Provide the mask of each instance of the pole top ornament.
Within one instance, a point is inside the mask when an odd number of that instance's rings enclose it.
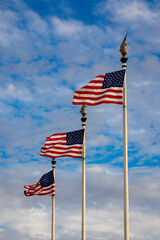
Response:
[[[52,162],[52,167],[54,168],[56,163],[55,158],[52,158],[51,164]]]
[[[126,42],[126,40],[128,33],[127,33],[124,38],[121,44],[119,51],[121,52],[122,56],[122,58],[125,58],[128,52],[126,48],[125,48],[127,44],[128,46],[129,42]]]
[[[82,105],[82,106],[80,111],[84,119],[85,117],[87,113],[88,112],[84,109],[88,106],[86,105]]]

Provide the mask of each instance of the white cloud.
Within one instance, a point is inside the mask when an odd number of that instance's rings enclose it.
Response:
[[[52,17],[51,20],[53,27],[53,34],[58,35],[58,36],[68,40],[72,42],[70,43],[74,43],[75,40],[79,42],[82,46],[81,49],[84,47],[89,46],[89,48],[93,45],[98,47],[98,46],[106,41],[106,39],[104,39],[105,35],[104,31],[99,27],[95,25],[87,25],[80,21],[72,19],[67,20],[61,19],[57,17]],[[81,44],[82,39],[85,44]],[[76,44],[77,51],[79,49]],[[55,31],[56,33],[56,34],[54,33]]]
[[[158,228],[159,222],[159,217],[157,214],[153,214],[153,215],[149,212],[141,212],[143,213],[137,212],[131,212],[130,217],[130,227],[131,231],[130,232],[131,238],[136,239],[134,240],[143,239],[150,240],[151,238],[156,239],[160,238],[159,237],[160,232]]]
[[[123,20],[124,19],[127,19],[125,20],[133,21],[133,20],[137,22],[138,21],[144,21],[151,24],[152,23],[157,21],[158,20],[159,20],[160,15],[160,11],[157,9],[153,9],[149,8],[148,4],[144,1],[138,2],[140,1],[135,1],[131,2],[127,1],[123,1],[122,3],[121,1],[121,7],[117,8],[115,2],[114,3],[114,7],[116,7],[116,12],[120,18],[121,16]]]
[[[46,207],[41,208],[37,208],[23,209],[15,207],[16,208],[11,208],[7,210],[1,212],[1,216],[3,220],[2,224],[6,226],[5,227],[16,230],[17,231],[24,235],[27,235],[31,237],[41,239],[45,239],[50,237],[50,228],[48,218],[49,220],[51,212],[48,208],[49,211],[47,211]],[[30,220],[32,219],[33,221]]]
[[[143,21],[149,24],[157,23],[157,21],[159,21],[160,12],[159,9],[156,8],[156,5],[151,5],[146,1],[139,1],[135,0],[131,2],[127,0],[124,0],[120,2],[120,6],[119,3],[119,1],[109,1],[100,3],[100,6],[103,6],[103,8],[99,8],[99,11],[104,12],[104,11],[108,11],[112,13],[115,19],[119,19],[120,21],[124,21],[136,22]]]
[[[31,11],[26,11],[25,13],[25,17],[27,20],[28,29],[32,32],[33,31],[37,33],[38,34],[40,34],[44,39],[45,37],[47,42],[48,34],[48,24],[45,20],[40,17],[40,15],[35,12],[30,10]]]
[[[145,55],[149,54],[148,50],[150,49],[153,53],[159,51],[157,44],[159,44],[160,40],[159,22],[160,16],[159,3],[157,2],[152,3],[147,1],[136,1],[138,0],[131,1],[125,0],[121,1],[117,0],[118,1],[113,1],[107,0],[109,1],[103,1],[98,4],[95,13],[97,15],[102,14],[110,22],[106,24],[106,29],[109,29],[109,35],[113,40],[115,32],[118,39],[119,43],[128,31],[128,39],[131,44],[127,48],[130,54],[137,54],[139,51]],[[113,23],[114,25],[114,34],[113,32]],[[146,45],[143,43],[149,43]],[[122,36],[119,35],[121,32]],[[131,49],[133,45],[133,50]]]
[[[73,35],[77,35],[79,31],[80,32],[84,30],[82,29],[84,28],[82,23],[78,21],[74,20],[68,20],[70,21],[64,20],[62,20],[57,17],[53,17],[51,20],[53,25],[54,26],[56,31],[59,35],[71,37]]]
[[[17,41],[21,41],[24,39],[23,36],[23,31],[17,27],[18,22],[20,19],[18,15],[12,11],[8,10],[0,10],[0,22],[1,26],[0,31],[0,45],[6,48],[12,44]]]
[[[5,89],[2,89],[1,87],[0,92],[0,97],[3,99],[9,98],[8,99],[10,102],[11,98],[20,100],[21,101],[25,101],[29,102],[33,100],[29,89],[24,86],[17,86],[11,83],[7,84],[7,85]]]
[[[96,136],[98,135],[93,136],[89,139],[88,140],[87,144],[93,147],[98,147],[98,146],[102,147],[100,146],[105,146],[109,144],[109,137],[108,139],[105,135],[101,134],[100,135]]]

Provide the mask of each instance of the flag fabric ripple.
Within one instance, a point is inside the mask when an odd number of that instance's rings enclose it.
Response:
[[[24,186],[25,190],[24,192],[25,196],[30,197],[28,196],[38,195],[42,196],[43,195],[51,196],[55,196],[55,183],[53,173],[53,171],[51,171],[47,173],[42,176],[41,178],[36,184],[32,185],[26,185]]]
[[[100,75],[95,78],[91,81],[85,86],[74,92],[73,100],[73,104],[76,105],[86,105],[93,106],[98,105],[104,103],[108,104],[109,103],[119,104],[123,104],[123,83],[125,74],[125,70],[119,70],[121,71],[117,71]]]
[[[64,133],[58,133],[54,134],[49,137],[47,137],[45,142],[44,147],[41,148],[40,155],[42,156],[51,157],[49,158],[65,157],[82,158],[83,143],[84,129],[83,129],[75,131]]]

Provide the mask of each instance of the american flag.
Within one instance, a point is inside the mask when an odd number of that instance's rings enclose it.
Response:
[[[38,195],[43,196],[41,195],[55,196],[55,183],[53,173],[53,171],[51,171],[47,173],[42,176],[41,178],[36,184],[32,185],[26,185],[24,186],[25,190],[24,192],[25,196],[30,197],[28,196]]]
[[[83,139],[84,133],[84,129],[80,129],[82,130],[79,130],[71,132],[54,134],[47,138],[44,145],[41,149],[40,155],[42,156],[51,157],[49,158],[65,157],[82,158]]]
[[[114,72],[108,73],[101,75],[98,76],[91,81],[85,86],[74,92],[73,100],[73,104],[76,105],[87,105],[91,106],[98,105],[104,103],[124,104],[123,103],[123,83],[125,74],[125,70],[122,70]]]

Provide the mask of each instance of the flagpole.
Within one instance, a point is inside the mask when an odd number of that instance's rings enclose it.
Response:
[[[52,196],[52,232],[51,235],[52,233],[51,239],[54,240],[55,240],[55,196],[56,195]],[[52,163],[51,161],[52,164],[53,172],[54,182],[55,180],[55,166],[56,162],[54,158],[53,158]]]
[[[82,159],[82,234],[81,239],[84,240],[86,239],[86,227],[85,220],[86,222],[85,218],[86,202],[86,178],[85,161],[85,132],[86,122],[87,118],[85,117],[87,113],[85,109],[86,105],[84,105],[81,107],[81,111],[80,111],[82,115],[81,122],[82,120],[82,127],[84,130],[83,146]]]
[[[128,186],[128,148],[127,129],[127,97],[126,78],[126,71],[125,74],[123,88],[123,145],[124,163],[124,203],[124,240],[129,240],[129,205]],[[120,59],[122,63],[122,69],[126,70],[127,66],[126,67],[126,63],[128,59],[126,56],[128,52],[125,48],[125,47],[128,43],[126,41],[127,33],[120,47],[120,51],[122,55],[122,58]]]

